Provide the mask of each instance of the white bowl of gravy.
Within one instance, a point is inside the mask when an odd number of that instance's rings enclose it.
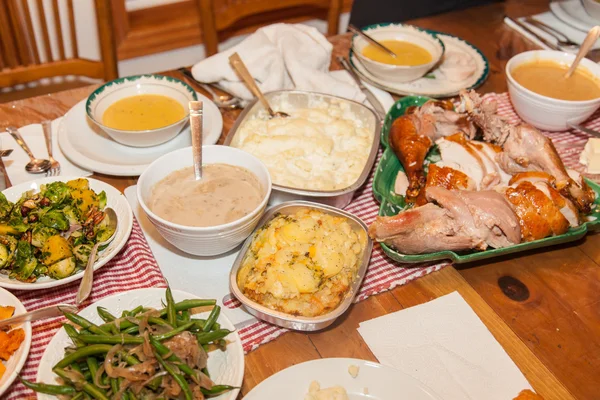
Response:
[[[573,75],[567,79],[562,77],[575,58],[574,54],[557,51],[543,50],[535,50],[519,54],[510,59],[506,66],[506,74],[511,101],[518,115],[526,122],[540,129],[550,131],[563,131],[568,129],[567,120],[577,124],[589,118],[600,106],[600,66],[587,58],[583,59]]]
[[[189,115],[188,106],[189,101],[197,100],[197,95],[193,88],[184,82],[171,77],[159,75],[141,75],[121,78],[108,82],[97,89],[88,97],[86,104],[87,117],[114,140],[125,145],[135,147],[149,147],[159,145],[176,137],[187,124]]]
[[[364,32],[387,47],[395,53],[397,57],[392,56],[370,43],[360,36],[356,35],[352,38],[352,48],[358,59],[369,72],[378,77],[387,81],[399,83],[412,81],[421,78],[437,64],[443,56],[445,48],[443,42],[434,34],[414,26],[401,24],[375,24],[363,28]]]
[[[241,150],[226,146],[212,145],[203,147],[203,172],[201,181],[195,181],[192,164],[192,148],[188,147],[171,152],[157,159],[140,176],[137,186],[138,201],[146,215],[165,239],[179,249],[187,253],[199,256],[212,256],[224,253],[236,247],[250,235],[258,223],[267,205],[271,192],[271,179],[267,168],[258,158]]]

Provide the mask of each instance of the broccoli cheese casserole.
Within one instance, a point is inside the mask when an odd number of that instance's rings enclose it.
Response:
[[[291,114],[289,118],[272,118],[261,112],[242,124],[232,141],[231,146],[239,148],[254,155],[263,161],[269,170],[274,184],[299,189],[329,191],[345,189],[355,183],[359,178],[369,158],[374,137],[374,132],[366,127],[364,122],[353,113],[349,102],[335,99],[329,101],[313,99],[306,107],[293,107],[281,100],[275,109]]]
[[[244,295],[250,299],[271,309],[298,316],[313,317],[325,314],[336,308],[348,293],[358,271],[367,242],[366,232],[354,230],[345,217],[335,216],[313,209],[305,208],[291,215],[278,214],[255,234],[240,267],[237,277],[237,284]]]

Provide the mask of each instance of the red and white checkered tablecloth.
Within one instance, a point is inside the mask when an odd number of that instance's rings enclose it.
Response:
[[[135,220],[131,237],[121,253],[95,274],[94,292],[88,302],[93,302],[110,295],[129,290],[150,287],[166,287],[166,283],[138,224]],[[377,244],[374,248],[367,273],[355,301],[359,302],[373,295],[404,284],[449,265],[448,263],[439,263],[426,265],[400,264],[388,259]],[[20,374],[26,379],[35,380],[38,365],[47,344],[60,327],[64,319],[58,318],[33,323],[33,338],[29,358]],[[78,281],[52,290],[27,292],[19,291],[14,292],[29,311],[51,304],[74,302],[79,282]],[[589,136],[585,133],[569,131],[570,132],[545,132],[553,141],[560,155],[567,167],[582,171],[582,167],[578,162],[579,156]],[[256,322],[240,329],[239,332],[245,352],[249,352],[279,336],[288,330],[263,322]],[[377,162],[371,173],[367,184],[357,192],[356,197],[346,209],[360,218],[369,225],[377,215],[379,207],[372,194],[372,181]],[[519,119],[512,107],[507,93],[499,94],[492,93],[484,96],[497,99],[498,105],[498,113],[517,123]],[[8,400],[28,398],[35,398],[34,393],[26,388],[19,382],[15,382],[5,396]],[[590,119],[586,126],[593,129],[600,129],[600,111]],[[225,304],[232,309],[242,305],[236,300],[230,300]]]
[[[129,290],[153,287],[166,287],[166,282],[142,232],[136,220],[134,218],[133,230],[127,243],[119,254],[108,263],[97,271],[94,276],[94,286],[91,297],[84,303],[84,307],[107,296]],[[48,343],[65,321],[64,317],[32,322],[32,330],[33,336],[29,356],[20,374],[25,379],[35,381],[39,363]],[[49,305],[61,303],[74,303],[80,280],[53,289],[29,291],[13,291],[28,311],[34,310]],[[34,399],[36,396],[34,392],[26,388],[17,379],[5,394],[6,400],[21,399]]]

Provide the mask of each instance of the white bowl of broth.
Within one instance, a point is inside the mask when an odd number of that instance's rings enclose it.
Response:
[[[540,129],[550,131],[562,131],[570,129],[566,121],[578,124],[588,119],[600,106],[600,66],[588,59],[583,59],[572,76],[567,79],[563,76],[575,58],[575,54],[546,50],[536,50],[522,53],[510,59],[506,66],[506,72],[509,92],[512,103],[518,115],[526,122]]]
[[[393,57],[358,35],[354,35],[352,42],[352,48],[358,59],[368,71],[379,78],[398,83],[411,81],[421,78],[437,64],[443,56],[444,50],[443,42],[434,34],[410,25],[396,24],[374,24],[361,29],[367,34],[394,52],[398,57]]]
[[[182,81],[174,78],[160,75],[140,75],[116,79],[101,86],[90,95],[86,103],[86,111],[89,119],[99,127],[114,140],[125,145],[135,147],[149,147],[159,145],[175,138],[187,124],[189,115],[188,106],[189,101],[197,100],[197,95],[193,88]]]
[[[265,210],[271,193],[271,179],[267,168],[258,158],[241,150],[227,146],[213,145],[203,147],[203,178],[195,182],[192,164],[192,148],[188,147],[171,152],[157,159],[143,172],[138,181],[137,190],[138,201],[147,217],[166,240],[183,252],[199,256],[214,256],[231,250],[244,241],[254,230]]]

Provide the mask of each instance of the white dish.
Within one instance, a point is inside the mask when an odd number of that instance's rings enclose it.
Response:
[[[192,166],[192,147],[184,148],[162,156],[150,165],[139,178],[137,186],[138,201],[144,212],[160,233],[167,241],[186,253],[199,256],[213,256],[225,253],[236,247],[250,235],[258,223],[264,212],[271,194],[272,184],[267,167],[256,157],[239,149],[227,146],[203,146],[203,164],[220,163],[246,168],[256,176],[261,184],[264,191],[264,196],[260,204],[249,214],[239,219],[222,225],[203,227],[185,226],[168,221],[153,213],[147,204],[155,184],[173,172],[188,167]]]
[[[588,32],[589,30],[600,22],[596,20],[586,12],[581,0],[569,0],[565,1],[550,1],[550,9],[557,18],[569,25],[581,31]]]
[[[97,260],[94,266],[95,271],[103,266],[115,256],[119,253],[127,241],[131,232],[133,224],[133,218],[132,211],[125,197],[122,193],[112,186],[103,182],[87,177],[91,188],[96,192],[105,191],[107,196],[107,206],[113,208],[117,214],[119,221],[116,235],[112,241],[105,250],[99,252]],[[21,282],[17,280],[11,279],[6,275],[0,275],[0,287],[11,289],[24,290],[37,290],[61,286],[77,280],[81,279],[84,271],[80,271],[75,274],[63,279],[57,280],[47,277],[40,278],[36,282],[30,283]],[[57,176],[59,177],[52,177],[42,178],[17,185],[3,191],[2,192],[9,200],[14,202],[20,198],[23,192],[30,190],[39,191],[40,185],[57,181],[61,181],[65,182],[79,177]]]
[[[104,84],[89,95],[86,104],[86,111],[89,119],[116,141],[127,146],[140,147],[153,147],[164,143],[176,137],[187,124],[189,119],[189,102],[198,100],[196,92],[186,83],[175,78],[161,75],[139,75],[119,78]],[[153,129],[141,130],[125,130],[112,128],[103,124],[104,115],[111,105],[120,100],[137,95],[162,95],[174,100],[182,106],[185,113],[184,117],[177,121],[168,125]]]
[[[438,37],[427,31],[410,25],[398,24],[389,24],[385,25],[376,25],[363,29],[364,32],[378,41],[389,40],[397,40],[409,42],[424,48],[432,56],[432,60],[428,63],[420,65],[410,66],[403,66],[386,64],[372,60],[362,55],[362,51],[369,43],[362,37],[358,35],[353,36],[351,46],[357,56],[368,71],[380,79],[395,83],[401,83],[413,81],[422,77],[438,63],[444,53],[444,45]]]
[[[508,61],[505,71],[507,78],[509,95],[516,112],[524,121],[540,129],[551,131],[562,131],[570,129],[567,121],[578,124],[589,118],[600,106],[600,98],[582,101],[574,101],[562,100],[540,95],[524,87],[515,81],[511,74],[512,70],[520,64],[536,60],[552,60],[561,64],[570,65],[576,57],[574,54],[564,52],[547,50],[535,50],[518,54]],[[596,80],[600,80],[600,66],[591,60],[583,58],[580,65],[588,70],[595,76]]]
[[[589,16],[591,16],[598,24],[600,21],[600,3],[594,0],[581,0],[582,3],[585,10]]]
[[[325,358],[306,362],[292,366],[273,375],[258,385],[245,396],[243,400],[303,400],[308,392],[309,386],[312,381],[317,381],[322,389],[338,385],[345,388],[351,400],[367,399],[372,400],[396,400],[400,399],[415,400],[440,400],[441,398],[420,382],[398,370],[373,362],[358,359],[344,358]],[[355,365],[359,367],[358,375],[354,379],[347,370],[350,365]],[[367,388],[368,394],[364,393]]]
[[[86,100],[82,100],[69,110],[60,123],[58,135],[58,140],[61,150],[68,159],[79,166],[95,172],[117,176],[139,176],[147,166],[159,157],[172,151],[192,145],[188,127],[173,139],[158,146],[143,148],[125,146],[113,140],[87,117],[85,109]],[[206,97],[198,93],[198,99],[203,101],[204,106],[203,131],[204,135],[203,144],[215,144],[221,135],[223,124],[222,116],[216,105]]]
[[[2,396],[11,385],[21,370],[28,356],[32,339],[32,332],[31,323],[28,322],[23,324],[15,326],[12,328],[22,328],[25,333],[25,337],[19,348],[15,352],[8,361],[3,362],[7,370],[0,380],[0,396]],[[14,316],[26,313],[27,311],[21,302],[12,294],[6,290],[0,288],[0,306],[15,306]]]
[[[399,83],[390,82],[379,78],[370,73],[361,62],[351,49],[349,54],[350,64],[363,80],[383,90],[400,95],[417,95],[435,97],[450,97],[458,94],[461,90],[475,88],[482,84],[489,74],[489,65],[487,60],[481,51],[469,43],[457,37],[447,34],[436,33],[437,35],[444,44],[446,51],[454,49],[467,53],[474,59],[477,67],[475,72],[468,78],[463,81],[453,82],[449,80],[436,68],[424,77],[411,82]]]
[[[240,337],[237,332],[232,332],[226,339],[228,343],[225,351],[216,350],[209,353],[208,364],[207,368],[214,382],[239,387],[241,386],[244,372],[244,355]],[[148,288],[129,291],[107,297],[83,309],[78,314],[94,323],[99,324],[103,323],[97,313],[97,307],[103,307],[115,315],[120,315],[123,310],[130,310],[140,305],[147,307],[162,308],[161,300],[164,301],[165,295],[165,288]],[[65,331],[62,327],[50,341],[40,361],[37,376],[37,381],[49,384],[56,384],[56,376],[52,371],[52,367],[64,357],[64,348],[72,343]],[[196,299],[200,297],[178,290],[173,290],[173,298],[177,302],[187,299]],[[211,399],[226,400],[235,400],[240,389],[236,389]],[[233,331],[235,326],[222,314],[217,318],[222,327]],[[38,393],[38,400],[56,400],[54,396]],[[209,312],[194,315],[206,318]]]

